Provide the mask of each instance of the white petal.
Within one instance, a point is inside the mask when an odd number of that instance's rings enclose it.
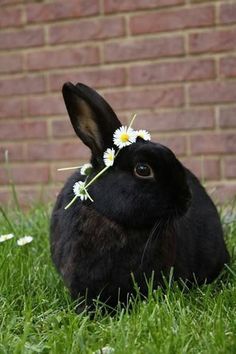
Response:
[[[73,187],[73,191],[75,195],[76,196],[77,196],[82,200],[86,200],[88,197],[86,193],[85,192],[85,182],[81,181],[79,181],[75,183]]]
[[[112,166],[114,163],[115,155],[115,151],[116,150],[109,148],[104,152],[103,159],[106,166]]]
[[[87,163],[83,165],[80,170],[81,175],[88,175],[90,170],[91,170],[92,166],[90,163]]]
[[[17,240],[17,242],[18,246],[22,246],[31,242],[32,242],[33,238],[32,236],[25,236]]]
[[[94,353],[93,351],[93,354],[110,354],[114,353],[115,349],[109,346],[107,346],[102,348],[98,350],[97,349]]]
[[[122,126],[114,132],[113,139],[114,144],[120,148],[120,149],[133,143],[136,141],[136,135],[135,131],[131,128],[126,126]],[[122,137],[124,134],[127,135],[127,140],[125,141],[122,140]]]
[[[1,235],[0,238],[0,242],[3,242],[11,239],[15,236],[12,234],[4,234],[6,235]]]
[[[139,137],[140,137],[144,140],[147,141],[151,140],[151,136],[149,132],[146,130],[140,130],[136,132],[136,136]]]

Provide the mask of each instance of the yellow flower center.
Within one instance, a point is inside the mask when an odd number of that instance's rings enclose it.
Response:
[[[120,135],[120,139],[122,143],[128,142],[129,140],[129,135],[127,133],[123,133]]]

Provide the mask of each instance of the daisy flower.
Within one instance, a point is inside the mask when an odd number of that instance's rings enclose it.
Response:
[[[133,143],[136,141],[136,135],[135,131],[131,128],[126,126],[122,126],[119,128],[114,132],[113,139],[114,144],[120,148],[118,149],[120,149]]]
[[[32,242],[33,238],[32,236],[25,236],[17,240],[17,245],[19,246],[23,246],[31,242]]]
[[[0,238],[0,242],[3,242],[11,239],[15,236],[12,234],[4,234],[6,235],[1,235]]]
[[[109,148],[104,152],[103,159],[106,166],[111,166],[114,164],[115,154],[115,150],[113,148]]]
[[[85,182],[81,181],[79,181],[75,183],[73,187],[73,191],[75,195],[76,196],[80,198],[82,200],[86,200],[88,198],[88,194],[86,193]]]
[[[92,165],[89,163],[87,163],[83,165],[80,170],[81,175],[89,175],[92,168]]]
[[[139,130],[137,131],[136,132],[136,137],[139,137],[146,141],[151,140],[151,136],[149,132],[145,130]]]
[[[95,351],[93,354],[113,354],[115,351],[115,349],[109,346],[106,346],[100,349]]]

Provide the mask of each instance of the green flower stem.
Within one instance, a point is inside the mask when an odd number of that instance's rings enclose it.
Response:
[[[115,159],[118,155],[121,149],[117,149],[119,150],[117,151],[114,157],[114,161]]]
[[[86,186],[85,184],[85,189],[86,189],[95,181],[109,168],[112,166],[107,166],[103,169],[96,175],[95,176]]]
[[[67,209],[73,204],[78,197],[76,194],[73,199],[66,205],[64,209],[66,210]]]
[[[71,170],[83,167],[81,166],[75,166],[71,167],[61,168],[57,169],[57,171],[64,171]]]
[[[84,189],[85,193],[91,202],[95,202],[94,201],[89,194],[86,188]]]
[[[136,118],[137,114],[135,113],[132,117],[129,125],[128,128],[132,128],[130,127],[134,124],[133,123]]]
[[[91,201],[93,202],[93,200],[89,194],[87,190],[87,188],[103,174],[110,166],[107,166],[99,172],[86,186],[85,184],[84,190],[86,194],[90,200]],[[67,209],[73,204],[78,197],[77,194],[66,206],[64,209],[66,210]]]
[[[93,184],[103,173],[111,167],[112,166],[107,166],[104,168],[96,175],[94,177],[91,181],[90,180],[86,186],[87,177],[85,181],[84,191],[87,196],[90,200],[92,203],[93,201],[93,200],[89,194],[87,190],[87,188]],[[76,195],[65,208],[66,209],[68,209],[74,202],[77,198],[78,196]],[[74,169],[81,167],[82,166],[79,166],[75,167],[71,167],[59,169],[57,170],[60,171]],[[130,128],[132,125],[136,117],[136,114],[133,115],[128,128]],[[114,157],[114,159],[116,158],[120,151],[120,148],[116,153]]]

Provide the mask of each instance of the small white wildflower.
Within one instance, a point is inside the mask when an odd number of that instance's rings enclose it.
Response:
[[[1,235],[0,238],[0,242],[3,242],[11,239],[15,236],[12,234],[4,234],[6,235]]]
[[[119,128],[114,132],[113,139],[114,144],[120,148],[120,149],[133,143],[136,141],[136,135],[135,131],[131,128],[126,126],[123,126]]]
[[[110,354],[114,353],[115,349],[109,346],[106,346],[102,348],[95,351],[93,354]]]
[[[85,200],[89,197],[88,196],[85,189],[85,182],[81,181],[79,181],[75,183],[73,187],[73,191],[75,195],[76,196],[80,198],[81,200]]]
[[[141,138],[146,141],[147,141],[151,140],[151,136],[149,132],[145,130],[140,130],[136,131],[136,136]]]
[[[31,242],[32,242],[33,238],[32,236],[25,236],[17,240],[17,245],[19,246],[23,246]]]
[[[87,163],[83,165],[80,170],[81,175],[89,175],[90,172],[92,168],[92,165],[89,163]]]
[[[109,148],[104,152],[103,159],[106,166],[111,166],[114,164],[115,154],[115,150],[113,148]]]

